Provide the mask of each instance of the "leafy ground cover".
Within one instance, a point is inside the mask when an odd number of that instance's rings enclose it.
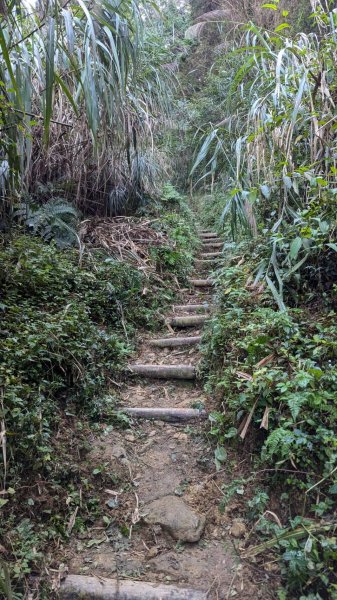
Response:
[[[252,275],[260,256],[252,242],[245,242],[238,245],[228,243],[226,248],[227,258],[217,273],[217,290],[218,310],[212,321],[204,342],[204,365],[209,389],[215,390],[219,403],[219,410],[210,415],[210,432],[221,448],[248,451],[252,457],[253,473],[243,475],[242,481],[234,481],[232,493],[224,492],[224,505],[248,488],[241,508],[255,535],[260,536],[260,544],[255,547],[249,539],[243,555],[255,560],[262,554],[265,564],[279,559],[284,586],[279,592],[279,598],[336,598],[336,570],[337,551],[336,528],[337,460],[335,426],[337,416],[335,398],[337,371],[336,358],[337,354],[336,313],[330,305],[303,306],[280,312],[268,287],[254,283]]]
[[[118,259],[100,248],[90,249],[58,248],[52,240],[49,244],[39,238],[28,235],[20,229],[11,231],[11,238],[4,238],[0,247],[1,328],[0,372],[1,382],[1,440],[2,494],[0,498],[1,522],[1,551],[9,560],[0,578],[3,593],[9,594],[5,574],[10,572],[14,585],[32,572],[41,570],[45,545],[52,546],[68,538],[75,523],[69,527],[78,493],[88,521],[99,513],[99,504],[94,491],[96,473],[86,472],[84,457],[89,450],[88,438],[91,430],[100,427],[100,423],[123,426],[124,420],[118,412],[118,382],[123,376],[123,366],[131,349],[135,329],[160,323],[161,310],[179,289],[178,282],[185,283],[191,264],[190,250],[195,242],[194,223],[186,218],[186,208],[182,197],[177,196],[171,211],[161,225],[155,219],[156,227],[161,227],[162,245],[148,251],[153,260],[148,271]],[[85,519],[75,527],[85,527]],[[105,474],[108,485],[112,475]]]
[[[249,454],[253,468],[241,473],[224,494],[224,503],[244,495],[241,508],[251,526],[244,555],[281,571],[284,583],[278,597],[319,599],[337,598],[336,500],[336,340],[336,113],[335,100],[336,78],[336,10],[334,2],[315,2],[306,21],[296,19],[293,3],[276,2],[262,5],[253,20],[233,33],[233,42],[223,39],[225,51],[214,52],[213,66],[205,76],[205,85],[198,88],[190,99],[186,113],[188,136],[198,141],[190,174],[194,189],[206,192],[197,202],[204,224],[222,227],[226,237],[223,259],[217,273],[218,309],[206,338],[204,372],[219,401],[219,410],[212,415],[210,432],[219,444],[218,457],[222,458],[234,448]],[[224,16],[220,21],[229,33],[231,18]],[[297,2],[303,17],[310,4]],[[260,544],[254,548],[252,535],[261,535]],[[204,32],[211,22],[211,13],[205,16]],[[207,46],[201,35],[199,45]],[[280,22],[272,24],[273,14]]]

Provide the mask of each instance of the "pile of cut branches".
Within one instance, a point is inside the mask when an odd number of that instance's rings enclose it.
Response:
[[[80,226],[79,233],[81,240],[92,249],[104,249],[111,255],[121,260],[126,260],[135,264],[140,268],[145,269],[152,268],[150,252],[151,248],[170,245],[167,235],[160,231],[155,230],[152,225],[157,219],[148,220],[131,217],[116,217],[114,218],[96,218],[83,221]]]

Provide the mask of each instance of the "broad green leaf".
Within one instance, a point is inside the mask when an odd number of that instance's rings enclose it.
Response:
[[[289,255],[292,260],[296,259],[300,250],[302,246],[302,239],[299,237],[297,237],[291,242]]]
[[[218,461],[222,462],[226,461],[227,457],[227,453],[225,449],[223,447],[219,446],[218,446],[215,451],[215,457]]]
[[[281,295],[277,290],[274,284],[268,275],[267,277],[266,275],[266,281],[281,312],[286,312],[286,307],[284,303],[283,299]]]
[[[283,30],[291,27],[289,23],[283,23],[279,25],[275,28],[274,32],[279,32]]]

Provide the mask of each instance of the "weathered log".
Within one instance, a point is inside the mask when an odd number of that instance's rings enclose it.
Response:
[[[196,304],[178,305],[174,305],[173,310],[176,311],[183,311],[188,312],[203,313],[207,312],[211,309],[210,308],[209,304],[205,303],[207,304]]]
[[[201,239],[208,239],[217,238],[218,236],[218,234],[213,232],[200,232],[199,235]]]
[[[213,283],[211,279],[190,279],[188,280],[190,284],[196,287],[210,287],[214,284]]]
[[[222,252],[211,252],[207,253],[203,253],[200,255],[202,259],[218,258],[223,257],[223,256]]]
[[[163,600],[206,600],[207,593],[202,591],[141,581],[135,581],[115,579],[105,579],[96,577],[80,575],[68,575],[66,579],[62,582],[59,592],[59,596],[60,600]]]
[[[196,314],[196,315],[181,316],[173,317],[165,322],[174,327],[178,327],[183,328],[194,327],[202,325],[209,317],[208,315],[201,315]]]
[[[194,266],[208,267],[212,267],[216,265],[216,261],[213,259],[195,259],[194,264],[196,265]]]
[[[160,420],[172,422],[182,422],[191,421],[197,419],[203,419],[207,418],[207,412],[204,410],[181,408],[140,408],[122,408],[122,412],[136,418]]]
[[[220,240],[215,240],[213,241],[204,242],[202,245],[203,250],[204,249],[213,248],[221,248],[224,246],[224,242]]]
[[[131,372],[136,375],[141,375],[145,377],[164,379],[173,379],[192,380],[196,378],[196,369],[191,365],[156,365],[152,364],[148,365],[142,364],[131,364],[127,366]]]
[[[154,339],[150,341],[150,344],[157,347],[174,347],[185,346],[196,345],[201,343],[201,336],[194,336],[192,337],[173,337]]]

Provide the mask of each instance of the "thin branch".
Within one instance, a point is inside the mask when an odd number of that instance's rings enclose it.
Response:
[[[25,111],[11,107],[10,110],[14,112],[19,113],[23,115],[27,115],[32,117],[43,121],[44,119],[45,118],[41,115],[38,115]],[[73,125],[55,120],[51,118],[51,122],[56,124],[64,126],[69,128],[73,128]]]

